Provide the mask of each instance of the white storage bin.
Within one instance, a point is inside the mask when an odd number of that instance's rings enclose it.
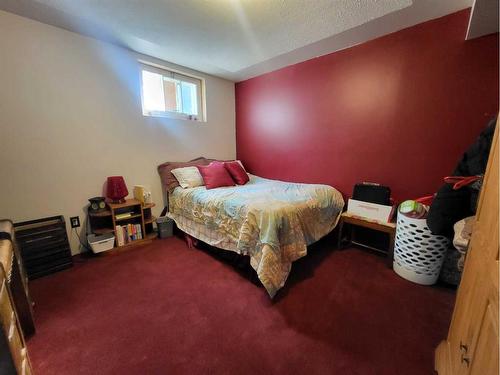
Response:
[[[114,245],[115,236],[111,233],[105,233],[107,234],[99,235],[91,234],[87,236],[88,243],[90,244],[91,248],[94,253],[98,253],[106,251],[112,249]]]
[[[416,219],[410,218],[398,212],[393,267],[395,272],[402,277],[413,282],[424,285],[431,285],[436,283],[449,245],[449,241],[446,237],[432,234],[426,223],[426,219]]]

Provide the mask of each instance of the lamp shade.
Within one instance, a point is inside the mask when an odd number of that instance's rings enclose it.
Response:
[[[126,186],[125,182],[122,176],[112,176],[107,178],[107,198],[111,199],[115,203],[120,203],[124,202],[124,198],[128,195],[128,190]]]

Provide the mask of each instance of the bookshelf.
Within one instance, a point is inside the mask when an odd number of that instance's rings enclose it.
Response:
[[[89,219],[91,230],[94,234],[115,233],[115,246],[114,250],[142,244],[149,242],[156,237],[156,233],[153,228],[153,222],[157,219],[152,214],[152,209],[155,205],[154,203],[144,204],[135,199],[128,199],[123,203],[107,203],[107,209],[99,212],[89,212]],[[123,244],[118,244],[118,226],[126,227],[137,226],[136,236],[140,232],[142,238],[131,240]]]

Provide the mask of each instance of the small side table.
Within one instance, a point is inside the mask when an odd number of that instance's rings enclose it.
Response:
[[[347,212],[341,214],[339,223],[338,248],[341,248],[344,235],[344,225],[347,224],[351,226],[355,226],[362,227],[385,233],[389,236],[389,247],[386,251],[369,245],[357,242],[352,240],[352,229],[348,239],[348,244],[353,244],[365,247],[375,251],[385,253],[387,256],[388,267],[392,267],[394,247],[396,227],[396,223],[391,223],[381,222],[357,216],[351,214]]]

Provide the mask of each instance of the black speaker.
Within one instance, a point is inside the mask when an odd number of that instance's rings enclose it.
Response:
[[[373,183],[368,183],[364,182],[355,184],[352,195],[352,199],[378,204],[385,205],[391,205],[390,199],[391,195],[391,191],[389,187]]]

